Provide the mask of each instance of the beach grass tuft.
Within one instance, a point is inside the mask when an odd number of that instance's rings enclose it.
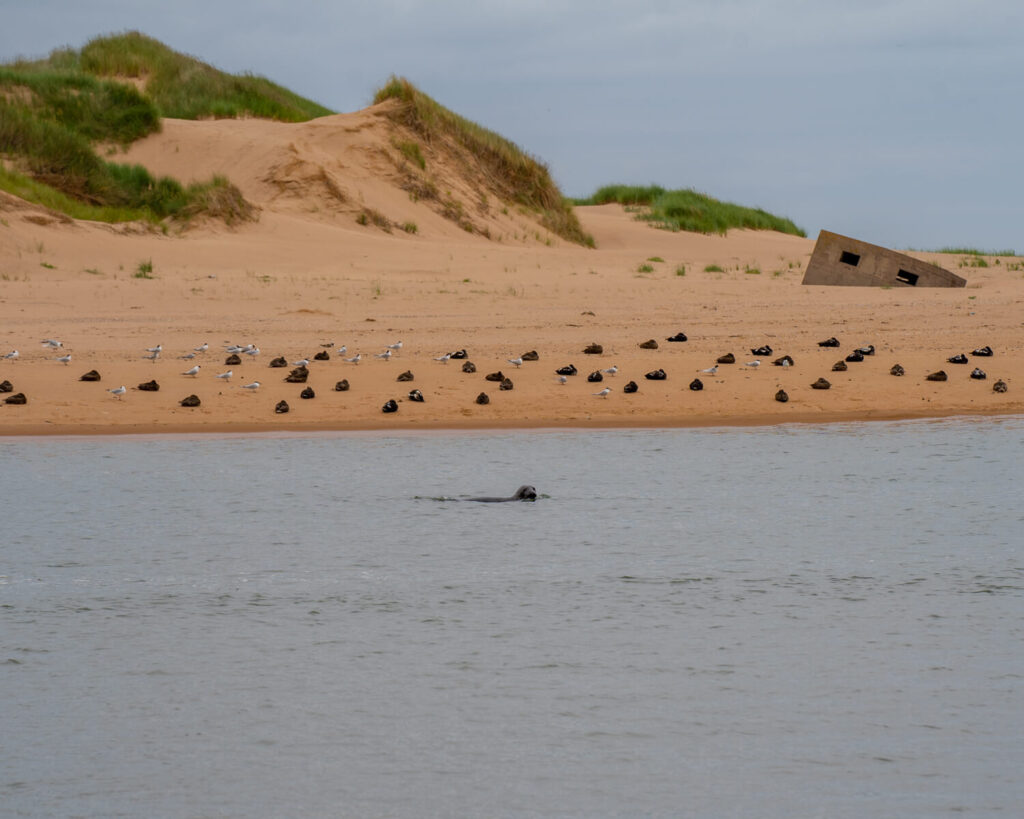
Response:
[[[730,229],[770,230],[805,237],[806,233],[789,219],[773,215],[759,208],[750,208],[722,201],[690,189],[668,190],[656,185],[638,186],[616,184],[602,187],[590,197],[573,201],[578,205],[595,205],[617,203],[629,208],[635,208],[636,218],[647,221],[660,228],[675,231],[687,231],[711,234],[724,234]]]

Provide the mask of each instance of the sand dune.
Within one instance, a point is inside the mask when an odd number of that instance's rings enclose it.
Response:
[[[462,203],[478,231],[471,234],[408,191],[394,124],[378,107],[297,125],[260,121],[166,122],[163,132],[143,140],[120,158],[187,181],[225,173],[260,210],[258,221],[230,227],[212,221],[171,236],[143,227],[70,222],[8,196],[0,196],[0,355],[18,348],[19,360],[0,360],[0,377],[29,398],[27,406],[0,405],[0,433],[40,433],[547,426],[686,425],[1020,413],[1023,358],[1020,339],[1024,278],[1012,258],[986,268],[957,268],[961,257],[921,255],[967,276],[966,290],[803,287],[800,283],[814,241],[775,233],[735,231],[724,237],[662,232],[637,221],[617,205],[578,209],[598,249],[581,248],[547,233],[527,214],[490,198],[435,146],[426,157],[445,194]],[[326,348],[332,359],[309,366],[313,400],[299,399],[302,386],[282,383],[287,370],[268,368],[272,357],[309,358]],[[258,344],[262,355],[237,366],[229,384],[213,378],[225,369],[225,344]],[[865,343],[878,352],[844,373],[830,372],[833,363]],[[464,374],[458,361],[440,365],[433,357],[465,347],[478,373]],[[66,366],[39,343],[42,338],[60,338],[73,360]],[[996,355],[948,365],[947,357],[987,345]],[[386,216],[391,232],[355,220],[367,208]],[[775,350],[756,370],[741,366],[762,343]],[[738,359],[711,376],[698,372],[729,351]],[[500,370],[514,381],[514,390],[501,391],[483,375]],[[598,384],[587,383],[587,373],[615,364],[620,372]],[[334,351],[342,344],[365,357],[359,365],[344,364]],[[571,362],[581,374],[560,385],[553,370]],[[211,349],[191,363],[176,358],[205,340]],[[389,362],[372,357],[400,339],[404,345]],[[541,359],[516,367],[506,360],[531,350]],[[145,349],[160,343],[165,351],[156,363],[142,359]],[[184,409],[177,402],[192,392],[202,398],[200,408]],[[152,260],[153,279],[133,276],[142,260]],[[943,368],[950,376],[946,383],[926,382],[925,375]],[[772,367],[771,358],[791,354],[794,367]],[[139,392],[135,385],[156,378],[160,392]],[[809,389],[823,375],[834,385],[827,392]],[[830,335],[841,340],[840,350],[817,348]],[[292,407],[288,415],[274,415],[274,405],[284,398]],[[591,341],[604,345],[602,356],[582,354]],[[95,368],[101,382],[83,384],[78,377]],[[664,368],[666,381],[647,381],[644,373]],[[399,412],[384,416],[380,406],[393,397]],[[424,392],[423,404],[405,400],[412,387]],[[976,365],[989,374],[983,382],[967,377]],[[690,339],[677,345],[664,340],[680,330]],[[183,376],[193,362],[203,365],[199,378]],[[121,400],[106,391],[123,384],[130,388]],[[895,362],[907,369],[902,379],[888,374]],[[991,390],[1000,377],[1010,386],[1004,395]],[[791,397],[785,405],[773,400],[780,387]],[[605,385],[614,388],[606,400],[592,395]],[[659,342],[657,351],[638,348],[650,337]],[[333,390],[342,377],[352,384],[347,393]],[[395,381],[407,369],[415,375],[412,384]],[[699,375],[705,388],[696,393],[687,386]],[[622,394],[628,380],[637,381],[638,393]],[[255,393],[240,388],[255,379],[263,384]],[[473,402],[480,391],[491,397],[486,407]]]

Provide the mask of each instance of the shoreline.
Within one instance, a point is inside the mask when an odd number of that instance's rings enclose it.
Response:
[[[980,421],[1024,418],[1024,412],[999,410],[966,412],[952,408],[948,411],[912,413],[898,410],[873,412],[795,413],[789,417],[766,413],[729,416],[694,415],[671,423],[662,418],[625,418],[605,419],[583,424],[576,419],[531,421],[466,421],[458,422],[430,421],[387,426],[358,420],[343,424],[335,422],[302,422],[285,425],[254,423],[168,424],[28,424],[11,428],[0,426],[0,439],[106,437],[196,437],[215,436],[248,437],[279,437],[340,434],[395,435],[443,433],[484,434],[506,432],[598,432],[612,430],[653,430],[767,428],[792,425],[811,426],[911,422]]]

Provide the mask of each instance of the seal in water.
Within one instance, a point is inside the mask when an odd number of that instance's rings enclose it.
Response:
[[[532,486],[524,485],[519,487],[513,496],[507,497],[479,497],[467,498],[466,500],[470,501],[490,503],[518,501],[535,501],[537,497],[536,489]]]

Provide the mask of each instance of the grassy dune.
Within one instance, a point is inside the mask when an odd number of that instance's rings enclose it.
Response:
[[[545,165],[505,138],[449,110],[421,91],[404,78],[392,77],[374,96],[375,104],[394,98],[401,103],[395,118],[428,143],[450,139],[462,147],[475,162],[473,169],[466,168],[468,174],[483,175],[483,183],[504,200],[517,203],[537,213],[542,224],[553,233],[570,241],[592,247],[594,239],[584,232],[569,202],[554,183]]]
[[[721,201],[691,189],[669,190],[656,186],[609,185],[601,188],[588,198],[574,201],[579,205],[594,205],[614,203],[641,208],[636,217],[668,230],[724,234],[727,230],[739,228],[762,230],[772,230],[804,237],[806,233],[788,219],[776,216],[765,211]]]

